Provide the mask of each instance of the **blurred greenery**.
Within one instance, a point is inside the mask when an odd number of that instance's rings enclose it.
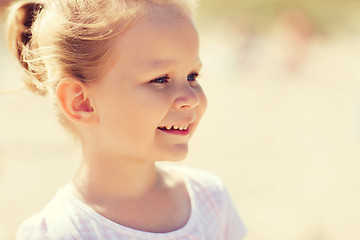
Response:
[[[240,23],[244,21],[254,27],[261,29],[266,29],[273,26],[281,15],[290,12],[297,12],[302,14],[307,17],[314,27],[322,32],[331,33],[354,31],[357,27],[354,23],[354,19],[358,18],[358,9],[360,9],[360,1],[356,0],[269,0],[227,0],[223,1],[213,0],[204,0],[200,2],[199,13],[203,19],[207,19],[211,18],[220,19],[226,21],[236,21]]]
[[[200,0],[200,6],[198,10],[202,22],[214,22],[214,19],[228,22],[230,21],[240,23],[244,22],[259,31],[268,29],[276,25],[278,18],[289,12],[296,12],[302,14],[307,17],[309,21],[316,30],[326,34],[351,32],[359,30],[355,20],[359,18],[360,0],[226,0],[222,1],[216,0]],[[5,7],[11,0],[0,0],[0,13],[2,13]]]

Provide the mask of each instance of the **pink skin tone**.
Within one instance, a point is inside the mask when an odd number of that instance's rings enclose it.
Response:
[[[113,65],[102,80],[90,84],[90,90],[94,107],[98,113],[100,121],[96,129],[102,141],[95,146],[103,148],[100,154],[109,153],[111,158],[124,159],[124,155],[128,158],[144,161],[171,161],[183,159],[187,154],[189,138],[193,133],[206,107],[206,100],[198,81],[188,81],[188,78],[193,78],[192,74],[200,72],[201,64],[198,54],[198,37],[193,24],[186,19],[163,16],[169,18],[169,21],[159,20],[155,17],[145,24],[140,24],[141,20],[117,39],[115,47],[119,52]],[[183,125],[189,123],[189,134],[175,136],[171,134],[165,134],[159,127],[171,125]],[[162,78],[168,75],[168,79]]]
[[[136,23],[115,39],[113,61],[100,80],[85,84],[69,79],[60,83],[58,87],[58,100],[66,116],[73,121],[81,140],[83,148],[83,161],[74,178],[74,193],[82,200],[106,217],[121,224],[145,231],[165,232],[180,228],[188,220],[191,208],[188,195],[181,176],[170,174],[155,165],[156,161],[178,161],[184,159],[188,151],[188,142],[195,130],[206,108],[206,98],[196,78],[201,68],[201,62],[199,58],[199,38],[195,27],[189,18],[178,15],[170,15],[164,10],[154,10],[136,21]],[[77,105],[79,90],[85,100]],[[182,126],[177,129],[166,130],[171,126]],[[90,106],[72,109],[85,103]],[[155,209],[157,218],[152,219]],[[71,111],[76,112],[75,117]]]

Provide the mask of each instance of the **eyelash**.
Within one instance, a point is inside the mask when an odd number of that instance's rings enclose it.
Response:
[[[168,83],[169,78],[170,79],[168,75],[164,75],[164,76],[154,79],[149,82],[153,83],[162,84]],[[200,75],[197,73],[191,73],[187,76],[187,80],[190,82],[196,81],[198,76]]]
[[[153,83],[162,84],[167,83],[169,79],[168,75],[166,75],[152,80],[149,82]]]

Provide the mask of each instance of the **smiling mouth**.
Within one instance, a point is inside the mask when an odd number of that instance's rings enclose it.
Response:
[[[189,125],[190,124],[186,124],[184,125],[176,125],[170,126],[172,125],[166,126],[158,127],[158,129],[163,130],[187,130]]]
[[[162,131],[170,134],[181,135],[188,135],[190,132],[188,126],[189,128],[189,124],[184,124],[186,125],[182,125],[166,126],[158,127],[158,129]]]

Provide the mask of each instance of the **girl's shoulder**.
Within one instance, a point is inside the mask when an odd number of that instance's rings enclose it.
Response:
[[[71,225],[68,220],[69,218],[68,211],[69,213],[69,208],[66,203],[62,198],[62,188],[42,211],[31,217],[26,220],[18,227],[16,235],[16,240],[49,240],[68,240],[79,239]]]
[[[191,201],[191,205],[196,216],[196,218],[201,224],[196,227],[203,229],[206,232],[210,232],[214,229],[220,230],[218,232],[214,231],[212,234],[200,239],[219,239],[238,240],[243,239],[246,233],[246,230],[240,218],[232,201],[228,191],[219,177],[213,173],[206,171],[193,168],[175,165],[177,166],[168,166],[169,169],[178,171],[183,176]]]
[[[16,239],[19,240],[28,239],[32,240],[39,239],[48,239],[47,235],[46,237],[47,232],[46,221],[42,216],[41,214],[36,214],[21,224],[18,229],[16,235]]]

